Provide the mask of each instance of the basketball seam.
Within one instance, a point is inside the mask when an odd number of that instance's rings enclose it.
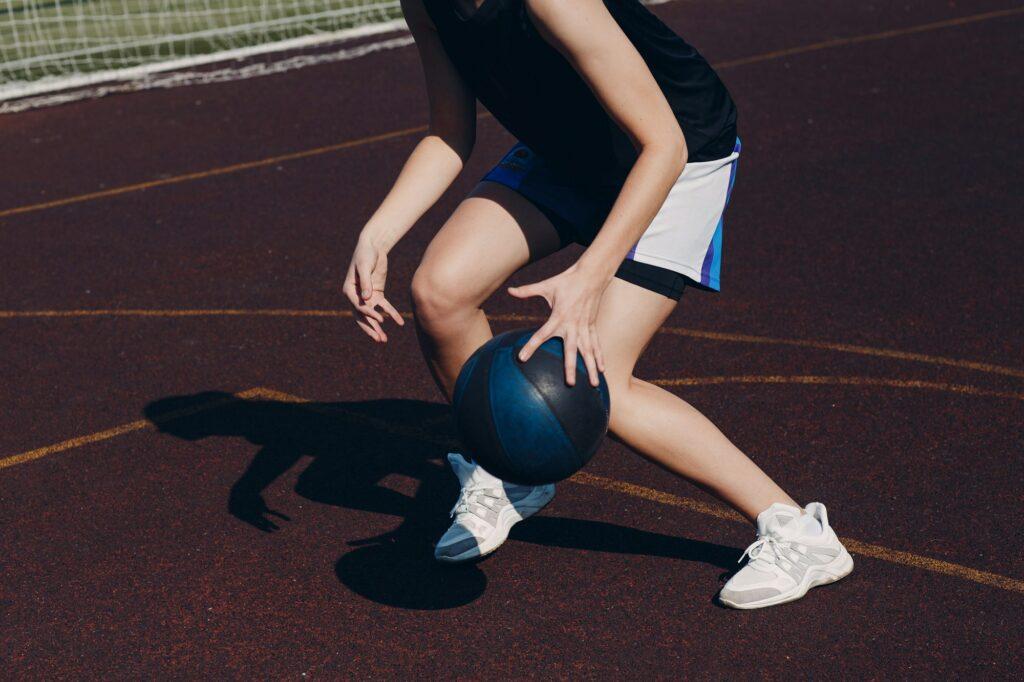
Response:
[[[497,419],[494,410],[495,401],[493,396],[493,392],[491,371],[497,358],[499,352],[501,352],[501,345],[497,349],[489,355],[489,361],[486,366],[487,372],[485,385],[488,404],[487,409],[490,418],[486,420],[487,422],[486,427],[491,437],[490,439],[497,449],[496,455],[500,458],[502,466],[507,470],[512,470],[513,468],[511,460],[508,455],[500,438],[497,427]]]
[[[487,403],[486,407],[490,418],[481,420],[491,442],[497,446],[501,459],[507,461],[500,442],[497,437],[497,433],[493,423],[493,412],[490,387],[490,372],[493,364],[494,354],[492,353],[485,356],[481,355],[482,361],[478,360],[471,373],[482,372],[483,376],[478,379],[482,385]],[[461,424],[464,418],[460,409],[457,423],[460,432],[467,430]],[[474,453],[469,451],[470,456],[475,459]],[[463,447],[470,444],[462,442]]]
[[[607,384],[603,374],[599,372],[599,382],[605,390],[601,391],[601,403],[604,408],[605,413],[610,417],[610,395],[606,406],[604,396],[608,394]],[[551,357],[560,360],[564,363],[564,355],[558,355],[546,349],[542,346],[538,347],[537,352],[542,352]],[[589,381],[589,371],[584,373]],[[579,370],[579,365],[577,362],[577,370]],[[556,339],[561,337],[552,337]]]
[[[577,448],[576,444],[570,436],[561,420],[558,416],[558,412],[554,406],[544,393],[535,383],[529,374],[521,372],[522,375],[533,390],[541,399],[545,404],[559,426],[563,436],[569,443],[571,451],[577,462],[577,469],[582,468],[585,463]],[[551,352],[547,354],[556,357]]]

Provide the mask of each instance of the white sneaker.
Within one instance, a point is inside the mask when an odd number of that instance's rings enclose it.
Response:
[[[848,575],[853,570],[853,560],[829,525],[825,506],[819,503],[808,504],[804,510],[821,524],[821,533],[815,534],[808,533],[799,508],[775,503],[757,517],[758,539],[748,547],[741,558],[749,557],[748,563],[729,580],[719,594],[719,599],[724,605],[739,609],[756,609],[796,600],[804,596],[810,588],[834,582]]]
[[[555,486],[551,484],[538,486],[518,485],[501,481],[458,453],[448,453],[448,460],[462,487],[460,495],[451,512],[454,522],[437,543],[434,556],[438,561],[455,563],[482,557],[496,550],[506,540],[512,526],[542,509],[554,496]]]

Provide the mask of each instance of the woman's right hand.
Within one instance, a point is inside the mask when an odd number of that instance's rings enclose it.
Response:
[[[371,240],[360,238],[352,257],[345,279],[343,290],[356,312],[356,322],[375,342],[387,343],[387,336],[382,327],[385,319],[380,309],[399,325],[404,325],[404,320],[401,315],[384,296],[384,290],[387,273],[387,252],[373,244]]]

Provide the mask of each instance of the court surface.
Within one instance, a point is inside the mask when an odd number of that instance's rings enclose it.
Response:
[[[0,118],[0,355],[0,523],[0,661],[10,677],[453,677],[891,677],[1010,676],[1024,666],[1024,557],[1020,521],[1024,475],[1024,292],[1020,116],[1024,7],[1005,1],[870,3],[837,1],[686,0],[653,8],[714,62],[739,103],[744,156],[726,223],[722,295],[689,291],[638,369],[700,408],[799,500],[822,500],[857,561],[853,576],[791,605],[755,612],[727,611],[711,599],[754,533],[717,502],[610,441],[541,515],[517,527],[505,548],[484,562],[452,569],[430,559],[457,490],[441,459],[455,437],[407,325],[384,349],[366,340],[346,311],[339,283],[356,237],[427,120],[416,49],[406,47],[263,79],[118,96]],[[391,255],[390,294],[408,312],[407,285],[424,245],[459,199],[512,142],[496,122],[481,111],[478,146],[463,179]],[[535,323],[545,309],[498,294],[489,306],[498,330]],[[526,271],[517,283],[555,274],[579,252],[568,251]]]

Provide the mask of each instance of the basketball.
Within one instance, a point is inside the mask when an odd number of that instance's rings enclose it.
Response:
[[[526,363],[518,360],[518,354],[536,329],[520,329],[498,335],[479,348],[465,363],[457,379],[453,397],[454,414],[459,435],[469,455],[491,474],[509,482],[536,485],[563,480],[582,468],[596,452],[608,428],[610,404],[608,387],[602,374],[599,387],[592,387],[582,357],[578,357],[576,386],[566,385],[562,339],[554,338],[543,343]]]

